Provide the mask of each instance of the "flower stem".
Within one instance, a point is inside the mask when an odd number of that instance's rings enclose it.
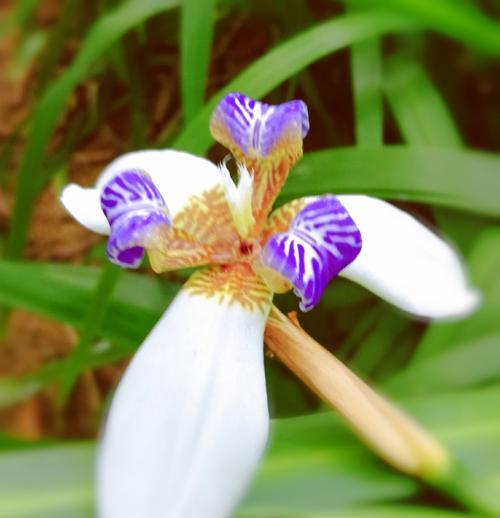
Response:
[[[63,406],[67,399],[78,377],[85,362],[84,361],[90,347],[93,339],[99,328],[104,318],[115,287],[120,277],[123,270],[115,266],[108,262],[106,262],[103,267],[94,292],[90,301],[89,307],[81,326],[82,330],[79,340],[74,349],[66,360],[66,366],[61,376],[58,397],[58,405]]]
[[[273,305],[267,324],[265,335],[265,342],[270,351],[301,379],[304,383],[343,417],[358,436],[385,461],[399,470],[410,475],[419,477],[433,483],[446,478],[452,467],[451,457],[446,449],[434,438],[401,410],[371,388],[328,351],[309,336],[300,326],[294,313],[288,318]]]

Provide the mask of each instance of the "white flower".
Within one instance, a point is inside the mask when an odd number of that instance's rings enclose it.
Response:
[[[205,159],[172,150],[128,153],[107,166],[94,189],[85,189],[69,184],[62,193],[62,202],[77,221],[94,231],[110,235],[107,251],[112,262],[131,267],[138,265],[146,248],[156,272],[187,266],[213,265],[192,275],[138,351],[117,388],[102,438],[98,464],[98,508],[101,518],[221,518],[229,516],[248,486],[265,447],[269,426],[263,366],[263,333],[275,286],[295,289],[305,310],[317,303],[327,283],[337,274],[353,280],[406,311],[426,318],[455,318],[472,312],[479,302],[478,292],[471,288],[455,250],[411,216],[385,202],[365,196],[328,196],[295,200],[267,217],[293,163],[300,157],[308,126],[306,105],[296,100],[274,108],[235,93],[222,100],[212,119],[211,130],[217,140],[228,146],[239,163],[240,181],[236,187],[227,173]]]

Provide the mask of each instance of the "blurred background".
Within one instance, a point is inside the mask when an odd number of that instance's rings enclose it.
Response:
[[[343,423],[276,360],[265,358],[274,439],[252,488],[236,514],[241,517],[451,517],[463,515],[500,516],[500,155],[500,2],[496,0],[117,0],[0,0],[0,517],[91,517],[94,443],[110,394],[132,354],[174,296],[188,272],[154,276],[146,265],[137,272],[118,272],[106,262],[104,241],[67,217],[57,197],[66,182],[92,185],[102,168],[116,156],[131,149],[174,147],[220,160],[227,152],[212,143],[207,120],[221,94],[236,90],[274,104],[299,97],[309,104],[311,127],[302,161],[296,166],[278,202],[317,192],[364,193],[389,199],[440,232],[461,250],[475,284],[484,292],[482,309],[464,321],[437,325],[413,320],[359,287],[337,278],[317,308],[300,319],[306,330],[354,370],[405,408],[450,449],[458,465],[444,482],[422,482],[397,473],[364,448]],[[297,309],[294,297],[278,296],[274,301],[283,311]]]

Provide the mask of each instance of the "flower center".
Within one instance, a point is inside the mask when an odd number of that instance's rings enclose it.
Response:
[[[233,182],[225,162],[223,162],[219,167],[226,199],[232,216],[233,222],[238,233],[243,239],[247,238],[255,221],[252,210],[253,182],[252,177],[244,164],[238,164],[238,171],[239,179],[237,183]]]
[[[240,239],[238,243],[235,244],[234,253],[234,258],[231,262],[237,263],[241,263],[252,264],[260,253],[262,248],[258,240],[254,239]]]
[[[244,256],[250,255],[253,251],[254,246],[253,243],[244,241],[241,241],[240,244],[240,253]]]

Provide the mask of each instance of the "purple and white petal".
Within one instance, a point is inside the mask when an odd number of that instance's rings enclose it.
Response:
[[[275,106],[263,103],[239,93],[231,93],[223,98],[214,112],[210,124],[212,133],[224,145],[230,149],[239,149],[245,156],[260,157],[265,157],[272,154],[275,149],[285,137],[301,140],[308,134],[309,124],[307,106],[303,101],[295,100]]]
[[[184,209],[192,196],[199,196],[205,191],[221,183],[221,175],[216,165],[205,159],[188,153],[167,149],[169,150],[146,150],[127,153],[116,158],[105,168],[99,178],[95,187],[85,188],[75,184],[68,184],[61,193],[61,202],[69,213],[81,224],[90,230],[102,234],[110,234],[109,224],[100,206],[100,197],[103,187],[115,176],[123,171],[138,169],[146,171],[168,204],[169,212],[172,218]]]
[[[263,265],[276,271],[292,283],[296,294],[301,298],[300,309],[305,312],[315,306],[319,301],[328,283],[356,258],[361,250],[362,244],[361,233],[349,213],[336,197],[329,195],[318,198],[299,212],[292,222],[288,232],[276,234],[269,239],[264,248],[260,259]]]
[[[159,191],[151,179],[143,170],[128,170],[115,175],[102,189],[100,201],[102,210],[109,223],[111,230],[107,245],[107,253],[110,261],[122,267],[135,268],[139,266],[144,256],[144,249],[153,232],[160,226],[170,227],[170,223],[165,202]]]
[[[463,317],[476,309],[480,301],[480,294],[471,284],[458,254],[453,248],[410,215],[386,202],[378,199],[360,195],[343,195],[338,197],[355,220],[363,236],[363,249],[357,258],[341,272],[342,276],[359,283],[396,306],[416,315],[438,319],[445,319]]]
[[[206,191],[222,184],[221,176],[218,167],[207,159],[181,151],[168,149],[164,150],[146,150],[127,153],[113,160],[103,171],[96,185],[99,190],[115,175],[125,170],[138,169],[146,171],[167,203],[171,219],[183,210],[193,196],[199,196]]]

